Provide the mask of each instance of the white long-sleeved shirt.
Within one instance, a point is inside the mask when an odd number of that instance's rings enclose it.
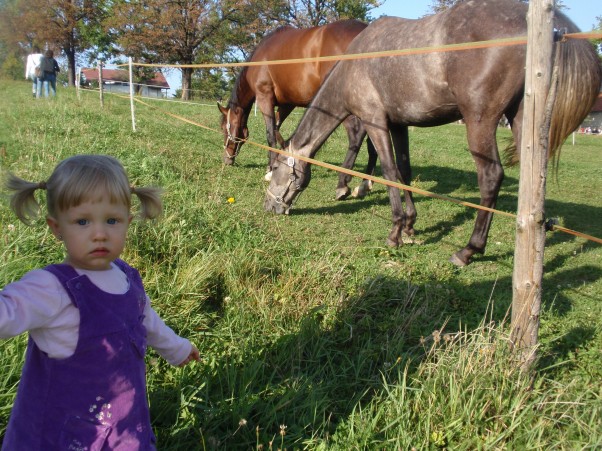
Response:
[[[28,331],[38,347],[52,358],[61,359],[71,356],[76,349],[79,333],[80,316],[79,311],[72,303],[67,292],[56,277],[51,273],[42,269],[36,269],[25,274],[23,278],[6,286],[0,293],[0,338],[9,338]],[[148,296],[144,312],[143,324],[147,331],[147,344],[153,348],[172,365],[178,365],[188,357],[192,349],[192,344],[187,339],[180,337],[170,328],[163,321],[152,308]],[[76,268],[78,274],[87,276],[97,287],[106,292],[114,294],[122,294],[128,291],[129,285],[127,276],[113,263],[111,269],[104,271],[89,271]]]
[[[35,75],[35,68],[39,66],[41,62],[41,58],[44,56],[40,53],[35,53],[37,54],[32,54],[28,55],[26,62],[25,74],[25,78],[33,78]]]

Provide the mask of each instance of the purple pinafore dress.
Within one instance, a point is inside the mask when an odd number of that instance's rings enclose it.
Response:
[[[123,295],[108,294],[97,287],[85,276],[81,276],[68,264],[51,265],[45,268],[56,276],[69,294],[72,302],[79,309],[80,321],[78,342],[73,356],[63,359],[49,358],[30,337],[21,379],[2,449],[8,451],[48,451],[155,450],[155,440],[150,423],[150,417],[146,394],[145,369],[146,331],[142,323],[146,296],[138,272],[119,259],[116,264],[129,278],[129,290]]]

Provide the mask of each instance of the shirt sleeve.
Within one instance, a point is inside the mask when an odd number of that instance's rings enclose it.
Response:
[[[66,306],[70,305],[70,300],[58,281],[51,273],[42,269],[36,269],[24,275],[23,278],[6,286],[0,293],[0,338],[7,338],[16,336],[26,331],[45,327],[52,323],[62,313]]]
[[[144,314],[143,324],[147,331],[147,344],[154,349],[170,364],[176,366],[183,362],[189,355],[192,349],[192,345],[190,341],[177,335],[172,329],[167,326],[150,305],[150,300],[147,298]]]
[[[33,72],[34,70],[34,66],[33,57],[30,55],[29,54],[26,60],[25,78],[29,78]]]

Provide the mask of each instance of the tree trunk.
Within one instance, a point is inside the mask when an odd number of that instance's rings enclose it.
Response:
[[[64,49],[67,58],[68,66],[67,72],[68,78],[68,86],[75,86],[76,73],[75,52],[71,49]]]
[[[192,88],[192,80],[193,68],[185,67],[181,69],[182,73],[182,100],[192,100],[191,86]]]

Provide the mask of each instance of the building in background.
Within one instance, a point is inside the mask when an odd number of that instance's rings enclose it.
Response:
[[[107,92],[111,92],[129,94],[129,72],[125,70],[115,69],[103,69],[102,74],[103,91]],[[161,98],[166,98],[170,87],[164,75],[160,72],[156,72],[154,78],[143,83],[135,83],[135,92],[139,95],[146,97]],[[82,69],[80,83],[81,86],[97,88],[99,85],[99,71],[94,67],[89,69]]]

